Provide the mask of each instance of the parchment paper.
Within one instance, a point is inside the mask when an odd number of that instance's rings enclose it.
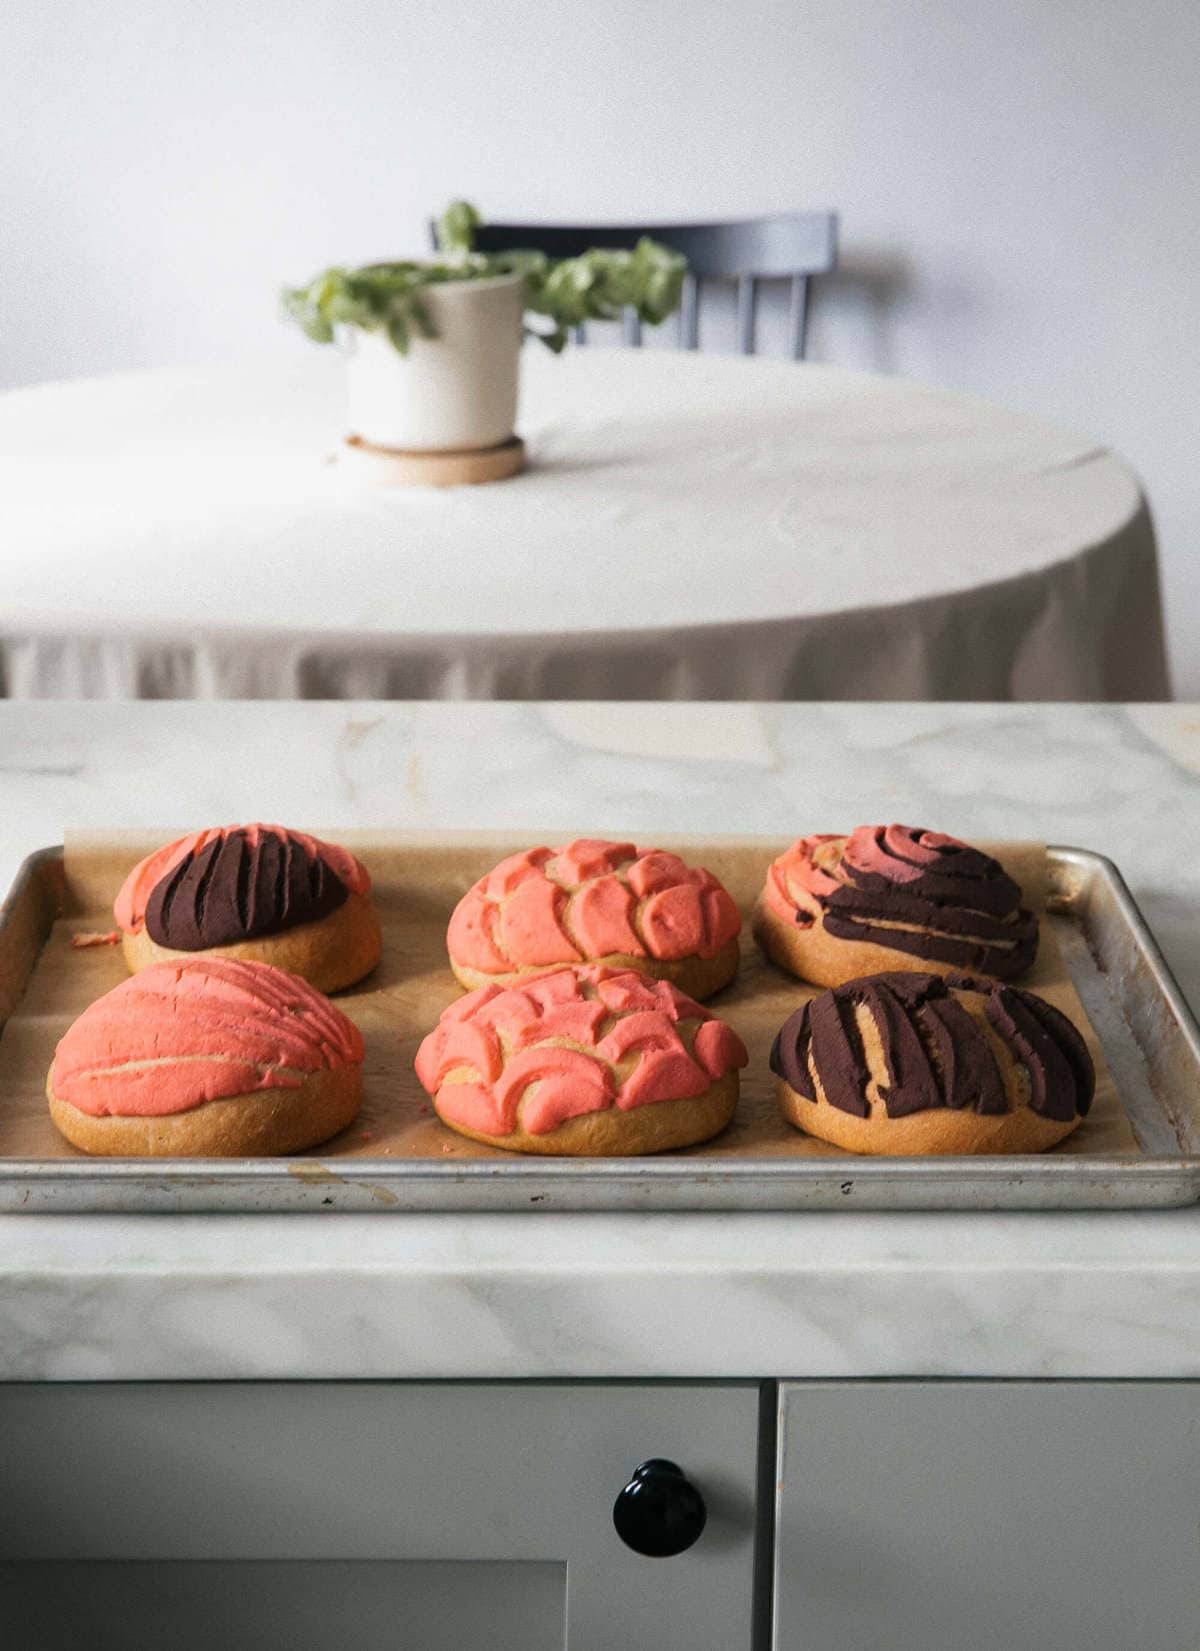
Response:
[[[367,981],[335,999],[365,1034],[364,1107],[355,1125],[311,1154],[323,1160],[340,1156],[399,1158],[508,1158],[510,1154],[464,1139],[440,1124],[412,1069],[418,1042],[460,991],[446,964],[445,931],[452,907],[464,891],[506,853],[548,840],[537,835],[427,838],[349,834],[332,829],[323,834],[353,847],[371,870],[384,933],[384,961]],[[68,837],[66,853],[68,910],[54,926],[24,995],[0,1038],[0,1156],[48,1159],[83,1156],[58,1135],[49,1119],[43,1085],[56,1043],[79,1012],[128,976],[119,946],[72,947],[71,936],[113,930],[112,901],[134,861],[180,834],[178,829],[151,834]],[[812,992],[762,957],[749,932],[749,915],[771,860],[787,841],[672,839],[648,846],[675,848],[722,878],[743,912],[742,965],[736,980],[707,1004],[740,1032],[750,1052],[737,1116],[718,1138],[670,1157],[852,1156],[794,1130],[777,1112],[767,1054],[781,1023]],[[1065,1155],[1137,1154],[1139,1149],[1099,1046],[1061,957],[1049,923],[1043,922],[1039,959],[1025,984],[1055,1003],[1082,1029],[1098,1069],[1098,1088],[1092,1113],[1056,1151]],[[1046,869],[1042,844],[987,844],[1021,885],[1029,902],[1044,912]]]

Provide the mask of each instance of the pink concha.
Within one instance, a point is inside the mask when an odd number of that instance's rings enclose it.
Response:
[[[746,1046],[733,1030],[668,983],[625,970],[588,966],[559,970],[507,988],[487,986],[450,1005],[417,1051],[416,1072],[426,1091],[437,1096],[439,1111],[448,1119],[483,1134],[505,1136],[521,1125],[528,1134],[547,1134],[570,1117],[614,1107],[625,1110],[659,1101],[697,1097],[730,1071],[747,1064]],[[680,1023],[694,1023],[690,1053]]]
[[[639,851],[633,844],[581,839],[554,849],[540,847],[507,857],[476,883],[460,901],[451,918],[447,938],[450,957],[461,967],[496,975],[611,956],[648,957],[661,961],[713,957],[740,933],[737,906],[716,878],[702,867],[689,867],[678,855],[660,850]]]
[[[161,1116],[186,1111],[206,1102],[272,1088],[297,1088],[307,1075],[363,1061],[362,1035],[340,1010],[305,981],[267,964],[202,955],[185,961],[164,963],[144,969],[97,1000],[73,1023],[57,1047],[49,1080],[54,1096],[92,1116]]]

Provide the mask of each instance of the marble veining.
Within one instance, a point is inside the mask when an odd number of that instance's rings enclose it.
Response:
[[[0,1377],[11,1379],[284,1376],[1200,1376],[1200,1210],[1110,1214],[958,1214],[0,1217]],[[1200,810],[1200,707],[817,705],[774,706],[144,703],[0,705],[0,878],[6,886],[23,855],[74,828],[188,828],[264,816],[319,829],[528,829],[532,835],[590,831],[649,838],[684,832],[790,834],[889,818],[980,837],[1032,836],[1101,850],[1120,864],[1192,1002],[1200,1003],[1200,871],[1192,856]]]

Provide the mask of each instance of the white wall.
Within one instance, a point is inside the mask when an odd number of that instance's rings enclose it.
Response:
[[[817,299],[812,355],[963,388],[1083,428],[1121,450],[1142,473],[1160,526],[1177,691],[1200,699],[1200,210],[1200,5],[1193,0],[724,0],[512,0],[500,6],[481,0],[7,0],[0,32],[1,383],[306,347],[275,322],[274,290],[324,264],[422,248],[426,214],[461,192],[495,216],[701,217],[830,204],[843,213],[844,274]]]

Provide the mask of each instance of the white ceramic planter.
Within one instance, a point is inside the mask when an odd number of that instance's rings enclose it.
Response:
[[[384,334],[345,328],[351,433],[376,446],[411,451],[448,451],[491,447],[508,440],[514,433],[518,394],[518,374],[523,316],[523,279],[515,273],[479,280],[430,285],[422,291],[437,336],[432,340],[414,336],[406,354],[400,354]]]

